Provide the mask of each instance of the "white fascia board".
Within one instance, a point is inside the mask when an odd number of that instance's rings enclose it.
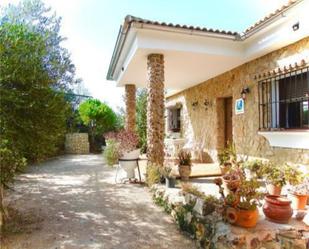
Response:
[[[309,36],[309,15],[304,11],[295,11],[305,7],[305,6],[300,4],[300,5],[294,7],[294,11],[290,10],[274,22],[265,27],[257,33],[246,39],[241,43],[244,43],[245,53],[244,55],[248,61],[259,57],[273,51],[286,46],[295,42],[301,39]],[[293,32],[293,25],[299,22],[299,29]]]
[[[138,48],[138,43],[137,39],[136,32],[134,29],[130,29],[128,36],[123,48],[121,55],[118,60],[114,74],[116,77],[116,82],[119,84],[120,81],[124,72],[127,67],[127,66],[133,57],[136,52]],[[121,69],[124,68],[124,70]]]
[[[189,35],[189,34],[166,32],[160,32],[156,30],[148,30],[144,29],[142,30],[138,30],[139,44],[140,48],[153,50],[164,51],[177,51],[206,54],[210,54],[227,56],[238,57],[242,56],[244,50],[240,43],[234,40],[230,40],[211,37]]]

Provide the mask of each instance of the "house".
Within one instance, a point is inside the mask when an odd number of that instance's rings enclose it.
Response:
[[[281,162],[289,162],[309,164],[309,117],[308,113],[309,99],[309,0],[290,1],[290,2],[251,26],[242,33],[152,21],[131,16],[126,17],[123,26],[121,26],[108,72],[107,79],[116,81],[119,87],[125,87],[126,95],[126,129],[135,129],[135,91],[137,87],[148,87],[148,160],[155,163],[162,163],[164,155],[164,140],[170,144],[189,148],[201,155],[204,161],[215,162],[217,158],[217,153],[229,143],[234,142],[238,154],[271,159]]]

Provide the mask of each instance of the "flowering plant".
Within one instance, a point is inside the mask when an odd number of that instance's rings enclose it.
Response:
[[[291,188],[289,190],[291,193],[299,195],[309,195],[309,177],[307,177],[301,182],[303,183],[300,183],[294,186],[291,186]]]
[[[129,131],[125,130],[121,130],[117,132],[109,132],[104,135],[105,139],[114,141],[119,144],[118,151],[119,149],[119,154],[121,157],[124,153],[132,151],[136,149],[137,149],[137,147],[139,142],[137,134],[134,132]]]

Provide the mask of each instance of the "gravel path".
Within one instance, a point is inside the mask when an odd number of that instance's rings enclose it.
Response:
[[[172,221],[169,215],[165,214],[161,209],[153,204],[147,188],[131,184],[114,184],[115,169],[110,168],[105,165],[100,155],[81,155],[77,156],[63,156],[35,166],[30,167],[27,173],[19,176],[15,184],[14,192],[10,191],[5,201],[18,210],[15,216],[16,223],[9,227],[5,240],[5,245],[1,248],[18,249],[64,249],[78,248],[97,249],[101,248],[108,249],[155,249],[159,248],[186,249],[195,248],[194,243],[178,231],[176,226]]]

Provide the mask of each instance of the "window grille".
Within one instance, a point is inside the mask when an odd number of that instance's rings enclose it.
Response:
[[[259,115],[259,130],[272,130],[295,129],[309,129],[309,116],[308,112],[309,104],[309,67],[304,67],[306,68],[299,69],[264,79],[258,82]]]

